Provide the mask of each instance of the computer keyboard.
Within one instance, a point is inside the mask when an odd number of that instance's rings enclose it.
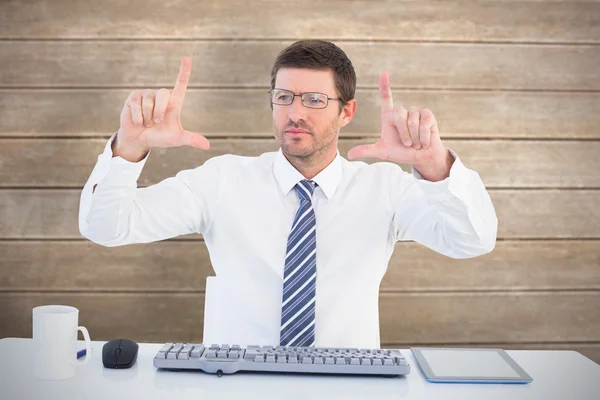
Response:
[[[219,377],[223,374],[230,374],[240,371],[248,371],[302,373],[346,374],[393,376],[410,374],[410,366],[399,350],[381,349],[333,348],[306,347],[266,346],[245,346],[221,344],[214,344],[208,347],[202,344],[176,343],[166,343],[158,352],[153,360],[154,366],[161,369],[184,370],[201,370],[208,373],[216,373]]]

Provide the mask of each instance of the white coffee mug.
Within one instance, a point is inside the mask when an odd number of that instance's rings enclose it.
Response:
[[[90,337],[87,328],[78,325],[79,309],[70,306],[56,305],[47,305],[33,308],[33,344],[34,352],[32,360],[34,376],[41,379],[60,380],[72,378],[75,374],[77,366],[85,365],[90,361],[92,354]],[[84,360],[77,360],[77,339],[78,331],[81,331],[85,339],[86,355]]]

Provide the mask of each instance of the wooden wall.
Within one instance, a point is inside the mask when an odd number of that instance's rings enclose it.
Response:
[[[80,321],[97,341],[121,337],[153,342],[202,340],[204,284],[213,271],[201,236],[193,235],[151,244],[106,248],[87,241],[78,232],[77,217],[80,192],[109,136],[118,129],[120,109],[131,89],[173,87],[182,56],[190,56],[194,65],[181,120],[186,129],[202,132],[211,140],[210,152],[186,148],[153,151],[138,184],[147,186],[222,153],[253,155],[277,149],[271,134],[271,115],[264,93],[269,88],[270,68],[278,52],[298,38],[329,39],[345,50],[356,68],[358,111],[354,120],[341,131],[340,150],[344,156],[354,144],[375,142],[380,128],[377,81],[380,71],[389,70],[395,102],[434,110],[445,146],[455,149],[467,166],[479,172],[490,193],[499,217],[498,243],[491,254],[468,260],[452,260],[414,243],[398,243],[380,293],[382,347],[421,345],[490,346],[531,349],[575,349],[600,363],[600,23],[600,2],[563,1],[407,2],[401,1],[160,1],[4,0],[0,6],[0,336],[31,337],[31,307],[52,303],[70,304],[81,309]]]

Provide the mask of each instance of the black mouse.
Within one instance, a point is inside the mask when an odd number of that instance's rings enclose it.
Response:
[[[105,368],[122,369],[130,368],[135,363],[137,356],[139,346],[136,342],[126,339],[114,339],[104,344],[102,351],[102,360]]]

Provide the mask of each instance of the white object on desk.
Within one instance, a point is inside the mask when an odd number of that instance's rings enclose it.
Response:
[[[91,342],[87,328],[78,325],[79,310],[75,307],[59,305],[47,305],[33,308],[33,353],[37,355],[33,369],[35,376],[41,379],[71,379],[75,374],[77,366],[83,366],[91,360]],[[84,334],[86,351],[88,355],[84,361],[77,360],[77,335],[79,330]]]
[[[74,379],[62,381],[41,381],[34,378],[31,372],[33,348],[31,339],[4,338],[0,342],[0,396],[3,400],[22,399],[148,399],[230,399],[234,398],[253,399],[345,399],[386,399],[503,400],[507,399],[548,400],[597,400],[600,392],[600,365],[573,351],[508,350],[509,355],[530,374],[534,381],[526,385],[444,384],[428,382],[418,368],[413,368],[408,376],[395,378],[241,373],[220,377],[202,372],[184,371],[180,372],[158,371],[151,362],[163,343],[150,344],[140,343],[137,361],[129,370],[103,369],[101,358],[95,357],[90,363],[78,369]],[[409,364],[416,367],[417,362],[409,349],[400,349]],[[92,351],[100,355],[104,342],[93,341]]]
[[[430,348],[416,347],[411,349],[421,370],[430,382],[447,383],[495,383],[499,384],[516,383],[530,383],[532,379],[503,349],[475,348]]]

